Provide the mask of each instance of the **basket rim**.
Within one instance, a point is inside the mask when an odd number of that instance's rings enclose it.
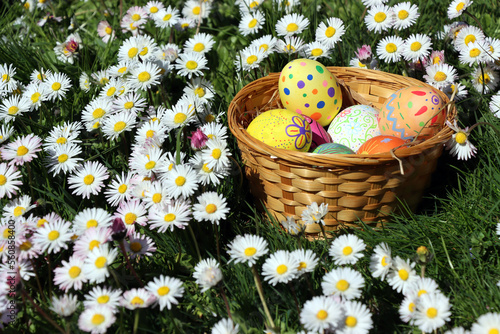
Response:
[[[231,102],[228,109],[228,121],[230,130],[237,139],[240,145],[242,144],[246,146],[257,153],[268,156],[273,159],[296,163],[302,165],[308,165],[326,167],[337,167],[340,165],[348,166],[365,165],[378,165],[396,161],[418,155],[423,152],[435,149],[440,145],[442,145],[451,138],[453,131],[446,125],[436,134],[432,137],[408,147],[399,149],[395,153],[396,157],[389,152],[374,154],[336,154],[332,155],[293,151],[270,146],[250,136],[246,130],[237,121],[238,111],[237,101],[239,101],[249,89],[260,84],[264,81],[276,79],[277,84],[280,73],[275,72],[253,81],[241,89],[235,96]],[[449,100],[446,94],[432,86],[416,79],[376,70],[362,69],[347,67],[327,67],[334,75],[338,72],[351,73],[355,76],[357,74],[370,79],[381,79],[386,82],[401,81],[408,82],[408,86],[415,85],[422,85],[426,87],[434,89],[443,99],[446,104]],[[453,105],[451,115],[456,115],[456,109]]]

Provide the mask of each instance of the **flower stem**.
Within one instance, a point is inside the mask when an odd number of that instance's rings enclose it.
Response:
[[[139,320],[139,309],[135,309],[134,320],[133,334],[136,334],[137,332]]]
[[[196,238],[196,237],[193,230],[190,223],[189,225],[188,223],[188,229],[193,240],[195,247],[197,255],[198,255],[199,261],[203,260],[202,259],[201,255]]]
[[[129,260],[129,258],[125,249],[124,242],[122,238],[119,242],[120,249],[126,261],[127,267],[132,274],[138,282],[142,288],[143,286],[144,288],[144,284],[140,278],[137,274],[135,270],[131,264]]]
[[[488,125],[492,127],[500,137],[500,130],[495,126],[489,123],[485,122],[479,122],[470,127],[469,129],[469,133],[475,128],[480,125]]]
[[[233,320],[228,301],[222,285],[223,284],[219,285],[219,289],[225,304],[228,315],[231,320]]]
[[[216,243],[217,259],[219,263],[221,262],[220,255],[220,250],[219,233],[219,225],[217,224],[213,224],[215,231],[216,239]]]
[[[23,287],[22,294],[22,295],[26,297],[31,303],[35,308],[39,314],[43,317],[50,323],[60,332],[64,334],[66,334],[65,333],[64,329],[57,324],[48,314],[44,312],[42,308],[34,302],[34,301],[24,288]]]
[[[259,275],[255,266],[252,266],[251,268],[254,278],[255,283],[258,291],[259,296],[263,305],[264,310],[269,322],[270,326],[274,329],[275,325],[272,318],[264,298],[263,290],[261,281]]]
[[[41,296],[43,301],[45,302],[47,301],[44,292],[43,294],[43,289],[42,289],[38,274],[37,270],[34,270],[36,280],[40,293]],[[33,259],[30,259],[31,265],[32,263],[33,268],[37,268],[37,265],[36,267]]]
[[[300,308],[296,294],[295,289],[292,283],[290,282],[288,282],[289,285],[293,295],[294,299],[298,314],[300,315]]]
[[[321,222],[317,224],[321,225],[320,226],[320,228],[325,239],[325,241],[329,241],[328,240],[323,224]]]

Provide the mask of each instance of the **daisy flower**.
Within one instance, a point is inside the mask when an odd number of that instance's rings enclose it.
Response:
[[[426,277],[422,278],[420,276],[416,282],[415,289],[410,292],[410,294],[416,294],[417,297],[420,297],[425,294],[439,292],[439,288],[437,284],[433,279]]]
[[[397,36],[388,36],[383,39],[378,43],[377,48],[377,54],[379,58],[389,63],[393,62],[397,62],[401,59],[403,46],[404,45],[404,41],[401,37]]]
[[[18,255],[19,257],[19,261],[29,260],[38,258],[41,252],[41,250],[38,245],[34,244],[32,238],[26,238],[19,246],[19,251]]]
[[[201,21],[205,18],[207,18],[210,12],[211,6],[210,2],[200,2],[197,0],[187,0],[182,10],[182,14],[186,19],[192,20],[196,22]]]
[[[15,199],[6,204],[3,208],[3,218],[7,219],[9,218],[13,218],[15,219],[20,217],[35,207],[35,205],[31,204],[31,197],[27,195],[24,195]]]
[[[326,296],[316,296],[305,302],[300,313],[300,322],[304,327],[306,329],[312,332],[324,332],[324,330],[336,328],[340,322],[343,316],[341,305],[334,300],[336,299]]]
[[[108,244],[104,244],[99,247],[95,247],[88,254],[84,262],[82,269],[83,273],[87,278],[90,283],[101,283],[105,281],[109,274],[108,266],[112,264],[118,254],[116,247],[110,250]]]
[[[114,140],[118,138],[120,134],[127,131],[131,131],[135,126],[137,121],[136,118],[136,114],[132,113],[123,112],[119,112],[108,117],[103,121],[102,130],[107,139]]]
[[[350,66],[353,67],[358,68],[362,68],[366,69],[369,68],[358,59],[360,58],[354,57],[350,60]]]
[[[396,4],[392,8],[395,15],[394,27],[396,30],[400,30],[405,29],[411,26],[415,23],[419,16],[418,10],[418,6],[413,4],[413,5],[409,2],[404,2]]]
[[[60,297],[54,296],[52,297],[50,309],[60,316],[63,317],[68,317],[74,313],[80,304],[76,295],[66,294]]]
[[[301,212],[301,217],[305,225],[316,223],[320,223],[324,225],[324,221],[323,219],[328,212],[328,204],[323,203],[319,206],[315,201],[311,205],[307,206],[307,209],[303,210],[302,214]]]
[[[454,42],[455,50],[459,51],[467,49],[468,44],[472,42],[478,42],[482,43],[485,42],[485,35],[483,31],[479,28],[474,26],[468,26],[459,30],[455,38]]]
[[[362,0],[362,3],[367,7],[371,7],[385,4],[388,0]]]
[[[445,63],[441,63],[443,64],[431,65],[426,67],[426,75],[423,76],[427,83],[437,88],[438,89],[442,89],[448,85],[454,82],[458,79],[458,75],[456,69],[452,66]]]
[[[110,24],[106,21],[100,21],[97,27],[97,31],[100,38],[101,37],[104,43],[108,43],[109,40],[114,40],[115,34],[114,30],[113,29]]]
[[[431,39],[427,35],[421,34],[411,34],[405,41],[402,51],[403,57],[408,61],[417,61],[422,59],[428,56],[432,47]]]
[[[211,331],[212,334],[237,334],[239,331],[239,325],[234,323],[233,322],[232,320],[228,318],[224,318],[215,324]]]
[[[371,314],[367,306],[359,302],[355,301],[347,301],[343,304],[344,314],[344,319],[343,324],[338,331],[339,334],[368,334],[370,330],[373,326],[373,322],[371,318]]]
[[[72,234],[70,230],[71,225],[67,222],[62,220],[58,220],[60,221],[47,223],[37,229],[33,237],[33,241],[40,247],[43,252],[47,251],[49,254],[54,253],[58,253],[62,249],[67,249],[68,245],[67,243],[71,240]]]
[[[297,52],[301,51],[304,46],[304,40],[301,38],[297,36],[286,36],[285,35],[284,40],[278,39],[275,48],[279,53],[292,54],[299,53]]]
[[[128,237],[128,241],[124,243],[126,251],[130,254],[130,259],[134,259],[137,257],[141,257],[142,255],[147,256],[153,256],[152,252],[156,251],[155,245],[152,239],[146,236],[140,234],[135,232]]]
[[[97,247],[97,248],[111,240],[112,229],[109,227],[89,227],[81,234],[75,242],[73,249],[75,257],[79,257],[83,261],[87,256],[87,254]]]
[[[453,93],[454,91],[455,93],[454,101],[459,101],[463,99],[468,95],[468,90],[467,92],[466,86],[460,83],[455,82],[448,85],[443,89],[444,92],[448,97],[450,100]]]
[[[238,72],[242,71],[249,71],[255,68],[259,68],[261,62],[266,58],[264,50],[255,46],[249,46],[244,49],[238,53],[234,62]]]
[[[299,233],[299,232],[303,232],[303,227],[306,225],[299,225],[293,217],[294,216],[288,216],[286,220],[280,222],[283,227],[284,228],[288,231],[287,232],[293,235],[295,235]]]
[[[256,33],[264,26],[265,22],[265,18],[263,14],[259,11],[252,11],[254,12],[249,12],[244,15],[241,20],[238,27],[240,32],[243,36],[247,36]]]
[[[340,296],[344,300],[349,300],[359,298],[362,292],[361,290],[364,286],[365,282],[360,273],[348,267],[340,267],[331,271],[323,276],[323,279],[321,284],[324,295],[333,295]]]
[[[279,250],[274,253],[270,255],[270,257],[266,259],[262,267],[262,275],[264,276],[264,280],[270,282],[268,283],[274,286],[278,283],[287,283],[295,279],[298,275],[298,268],[300,263],[296,257],[293,257],[289,251]]]
[[[84,198],[90,198],[90,195],[98,195],[100,191],[104,184],[104,180],[108,179],[109,175],[107,170],[105,166],[100,163],[96,161],[86,161],[83,165],[79,165],[75,173],[68,178],[69,189],[73,189],[72,193],[76,195],[81,196]]]
[[[78,321],[78,328],[83,331],[90,332],[94,334],[100,334],[106,333],[108,329],[116,320],[116,318],[111,308],[101,305],[85,309],[80,315]]]
[[[394,260],[391,270],[388,275],[388,282],[391,287],[398,292],[405,294],[405,295],[415,288],[418,277],[414,269],[416,263],[411,262],[407,259],[406,261],[397,256]]]
[[[500,313],[493,313],[492,312],[481,315],[471,327],[471,334],[493,333],[500,332]]]
[[[466,330],[462,327],[457,327],[445,332],[444,334],[471,334],[471,332]]]
[[[1,144],[10,138],[11,136],[14,132],[14,127],[8,124],[1,124],[0,129],[0,144]]]
[[[428,59],[425,63],[435,65],[439,64],[443,64],[445,60],[444,55],[444,50],[440,51],[433,50],[430,55]]]
[[[179,22],[180,16],[179,11],[175,8],[168,6],[167,8],[161,9],[157,14],[153,15],[153,19],[156,27],[161,28],[169,28],[174,26]]]
[[[346,235],[342,235],[336,238],[332,243],[329,250],[329,255],[334,258],[334,263],[337,265],[355,264],[358,260],[364,256],[362,252],[366,247],[365,243],[361,239],[351,233]]]
[[[94,228],[102,228],[111,227],[112,223],[112,216],[105,210],[101,208],[86,208],[76,214],[73,220],[73,229],[76,234],[81,235],[89,229]]]
[[[21,116],[24,113],[30,111],[31,104],[29,99],[27,97],[20,95],[14,95],[7,98],[3,99],[2,103],[0,106],[0,121],[2,120],[6,122],[14,121],[17,116]]]
[[[263,49],[264,53],[264,57],[266,57],[273,52],[277,43],[277,38],[271,35],[265,35],[261,37],[252,41],[250,45],[251,46],[257,46],[259,50]]]
[[[75,256],[71,256],[68,261],[62,260],[62,266],[58,267],[54,270],[54,284],[58,286],[61,290],[66,291],[71,288],[75,290],[81,290],[83,284],[87,280],[85,276],[82,272],[82,268],[84,261],[82,258]]]
[[[204,186],[210,184],[216,185],[220,184],[222,178],[228,174],[223,171],[216,171],[212,168],[208,167],[207,163],[204,163],[202,159],[201,152],[197,152],[194,156],[191,157],[190,162],[197,173],[199,178],[199,183]]]
[[[165,155],[160,147],[152,147],[147,149],[146,154],[139,153],[132,157],[129,162],[130,170],[133,172],[143,176],[150,177],[157,173],[159,169],[165,162]]]
[[[258,10],[263,2],[262,0],[237,0],[239,1],[234,2],[239,5],[240,13],[244,14]]]
[[[190,105],[186,103],[179,102],[171,108],[166,110],[162,119],[163,124],[164,124],[170,129],[177,129],[187,125],[193,122],[196,116],[196,111],[194,105]]]
[[[161,146],[167,137],[167,132],[168,130],[166,126],[158,120],[159,121],[151,121],[143,123],[137,131],[135,138],[136,143],[140,145],[149,143],[149,144],[157,146]]]
[[[198,187],[198,182],[196,172],[190,165],[185,164],[183,165],[177,165],[164,177],[165,186],[169,192],[171,197],[175,199],[181,196],[184,198],[188,198],[195,192]]]
[[[161,181],[153,181],[148,191],[146,191],[146,197],[142,199],[144,204],[147,209],[151,209],[153,207],[158,207],[170,200],[170,197],[168,192]]]
[[[236,263],[247,263],[250,267],[256,264],[257,259],[264,255],[268,253],[268,245],[267,241],[263,238],[256,235],[246,234],[242,236],[238,235],[228,246],[229,248],[228,253],[231,257],[230,262],[234,261]]]
[[[322,43],[325,47],[329,48],[333,48],[337,42],[341,41],[341,37],[345,34],[345,29],[343,21],[341,19],[333,17],[327,18],[326,24],[323,22],[321,22],[316,30],[315,35],[316,41]]]
[[[308,28],[309,24],[309,19],[300,14],[294,13],[292,14],[288,14],[281,18],[277,23],[275,28],[278,36],[289,36],[296,35],[301,33]]]
[[[188,95],[193,96],[196,102],[197,100],[198,104],[208,104],[215,96],[214,92],[215,92],[213,85],[208,81],[202,78],[194,78],[193,82],[188,83],[186,87],[184,87],[184,93]]]
[[[489,104],[490,109],[494,116],[500,118],[500,92],[499,92],[494,95],[493,95]],[[0,175],[2,174],[1,169],[0,167]],[[0,197],[1,198],[3,196],[0,196]],[[1,176],[0,178],[1,180]],[[1,181],[0,183],[1,185]]]
[[[186,31],[187,29],[191,29],[196,27],[197,21],[194,20],[189,18],[183,17],[181,17],[178,21],[175,26],[176,30],[181,31]]]
[[[136,37],[133,36],[124,41],[120,47],[118,51],[118,60],[119,62],[130,61],[138,61],[139,58],[140,46]]]
[[[486,62],[488,56],[486,51],[488,47],[485,42],[481,42],[475,41],[477,42],[469,42],[466,47],[459,51],[459,59],[462,64],[466,64],[469,66]]]
[[[230,211],[226,204],[226,200],[223,196],[218,194],[215,192],[206,192],[197,197],[198,203],[193,205],[193,214],[194,218],[198,221],[209,221],[218,225],[220,220],[224,220],[229,212]]]
[[[17,86],[17,81],[13,78],[16,74],[16,68],[11,64],[0,64],[0,91],[4,90],[5,91],[10,92],[14,90]]]
[[[119,289],[114,290],[111,288],[96,286],[85,296],[84,305],[86,308],[105,307],[109,308],[115,314],[118,310],[119,303],[122,293],[123,292]]]
[[[66,74],[62,73],[54,73],[47,76],[46,80],[43,83],[47,92],[47,99],[51,101],[61,100],[66,97],[66,93],[71,87],[71,82],[69,78]]]
[[[0,163],[0,199],[6,197],[10,199],[13,195],[16,195],[19,188],[18,186],[23,184],[21,178],[21,174],[15,166],[9,165],[6,163]]]
[[[83,159],[76,156],[82,153],[81,149],[78,145],[74,144],[65,144],[63,145],[59,145],[55,147],[49,152],[49,156],[47,160],[47,168],[50,170],[48,171],[53,173],[54,177],[62,171],[64,173],[73,172],[79,162]]]
[[[491,66],[487,65],[482,68],[478,67],[471,73],[472,79],[472,83],[477,92],[484,93],[489,93],[494,91],[498,85],[499,79],[497,72],[493,70]]]
[[[448,17],[450,20],[458,17],[474,2],[471,0],[453,0],[450,4],[447,11]]]
[[[309,272],[313,272],[315,268],[319,261],[319,259],[313,251],[309,249],[297,249],[291,253],[291,256],[296,258],[299,262],[299,264],[297,268],[298,270],[298,275],[300,275]]]
[[[141,61],[144,62],[151,61],[157,59],[158,52],[160,51],[154,39],[147,35],[140,35],[136,37],[136,42],[138,47],[139,53],[138,55]],[[136,64],[139,65],[141,64]]]
[[[285,1],[277,0],[273,0],[273,3],[277,4],[279,6],[279,10],[281,11],[283,10],[288,14],[290,14],[297,6],[301,4],[300,0],[291,0]]]
[[[101,90],[99,94],[100,99],[101,98],[106,98],[111,104],[112,99],[115,97],[119,96],[121,94],[119,94],[121,87],[125,85],[125,81],[122,78],[118,77],[112,77],[104,86]]]
[[[374,248],[374,252],[371,257],[370,264],[370,270],[373,277],[379,277],[384,280],[390,269],[392,264],[391,251],[390,247],[385,243],[380,243]]]
[[[39,83],[33,83],[29,85],[28,85],[26,89],[23,93],[23,95],[26,99],[30,105],[30,111],[34,110],[38,110],[44,100],[45,102],[47,98],[46,88],[43,84]]]
[[[184,53],[180,54],[178,58],[175,61],[174,67],[178,70],[178,75],[183,76],[187,76],[189,80],[193,77],[202,76],[204,75],[202,70],[208,70],[207,64],[207,60],[203,54],[194,52]]]
[[[183,283],[180,279],[167,276],[161,275],[159,277],[155,277],[152,282],[151,280],[146,287],[147,290],[156,297],[161,311],[166,307],[169,311],[173,305],[177,305],[178,301],[177,299],[182,297],[184,292]]]
[[[202,158],[205,163],[207,163],[207,167],[216,170],[223,170],[229,167],[231,162],[229,161],[231,154],[227,147],[227,142],[217,138],[207,140],[206,144],[207,148],[202,150]]]
[[[377,5],[372,7],[368,9],[367,14],[364,19],[366,25],[369,31],[373,31],[374,33],[378,33],[389,30],[394,24],[395,19],[395,15],[392,9],[388,6],[381,4],[383,5]]]
[[[216,259],[205,259],[201,261],[195,266],[193,276],[195,279],[197,284],[201,286],[201,292],[203,293],[209,289],[215,286],[222,280],[223,276]]]
[[[496,66],[500,65],[500,40],[495,38],[487,37],[485,39],[485,43],[488,47],[487,52],[486,62],[495,64]]]
[[[448,321],[450,321],[451,312],[450,311],[451,306],[447,297],[441,293],[437,292],[432,293],[427,293],[421,296],[418,303],[416,305],[416,310],[414,316],[414,324],[420,328],[423,332],[430,333],[440,328]]]
[[[147,211],[146,209],[139,199],[132,199],[132,200],[122,203],[115,213],[114,218],[119,218],[123,220],[128,231],[127,235],[132,234],[135,230],[135,222],[139,225],[144,226],[148,220],[147,215]]]
[[[128,15],[136,27],[143,26],[141,25],[145,24],[148,18],[148,14],[144,8],[138,6],[134,6],[132,7],[131,7],[127,10],[126,15]]]
[[[83,71],[79,78],[79,87],[86,93],[90,91],[91,83],[91,82],[90,78],[88,74],[84,72]],[[44,85],[43,87],[45,87]]]
[[[305,55],[303,56],[310,59],[316,60],[319,58],[324,57],[329,58],[331,50],[329,48],[325,47],[324,43],[315,41],[317,42],[313,42],[306,44],[301,52]]]
[[[144,110],[147,105],[145,99],[135,92],[132,92],[125,95],[119,97],[113,101],[113,110],[120,112],[125,112],[129,114],[136,114]]]
[[[184,44],[184,52],[187,53],[191,53],[191,52],[203,54],[208,53],[212,48],[215,42],[212,36],[206,33],[197,33],[191,38],[187,40]]]
[[[458,127],[456,119],[453,123],[446,121],[446,125],[456,132],[452,136],[446,143],[446,147],[454,157],[456,155],[458,160],[467,160],[474,156],[477,151],[476,147],[468,140],[469,133],[468,128],[464,129]]]
[[[143,8],[150,16],[153,15],[157,14],[160,11],[165,8],[163,4],[159,1],[149,1]]]

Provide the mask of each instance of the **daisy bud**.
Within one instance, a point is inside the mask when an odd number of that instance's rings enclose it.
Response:
[[[112,232],[113,230],[112,236],[113,240],[118,241],[122,240],[125,236],[127,231],[124,223],[122,219],[120,218],[116,218],[113,220],[112,227]]]
[[[372,55],[371,46],[367,45],[363,45],[362,47],[358,48],[356,54],[361,63],[366,64],[371,62]]]
[[[432,255],[428,249],[424,246],[419,246],[416,251],[417,257],[417,262],[422,265],[424,265],[430,262],[433,256]]]
[[[197,129],[198,130],[191,132],[191,137],[187,137],[191,140],[191,147],[195,150],[199,150],[205,147],[207,142],[208,138],[202,131],[201,129]]]

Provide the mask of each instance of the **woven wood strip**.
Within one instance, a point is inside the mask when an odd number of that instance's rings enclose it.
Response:
[[[415,209],[418,204],[435,168],[443,149],[443,145],[451,136],[453,131],[445,126],[433,137],[397,151],[396,155],[401,161],[405,174],[401,175],[400,162],[389,153],[369,155],[323,155],[285,150],[271,147],[248,135],[245,129],[256,116],[265,111],[282,107],[278,92],[278,83],[279,73],[272,73],[245,86],[234,98],[229,107],[228,114],[229,126],[238,143],[245,166],[245,173],[249,181],[251,193],[255,196],[257,204],[262,203],[270,213],[280,220],[285,220],[289,215],[299,220],[302,213],[312,202],[327,203],[329,212],[325,218],[325,230],[332,231],[344,226],[355,226],[359,220],[378,225],[388,221],[387,216],[396,209],[400,200],[405,202],[410,208]],[[370,104],[379,109],[391,94],[402,88],[415,85],[420,86],[429,86],[424,83],[414,79],[378,71],[350,68],[328,67],[341,85],[343,96],[343,108],[356,104]],[[306,226],[306,232],[313,236],[320,232],[320,227],[316,224]],[[457,110],[453,107],[448,115],[448,119],[453,119]],[[444,101],[448,101],[445,94],[438,91]]]

